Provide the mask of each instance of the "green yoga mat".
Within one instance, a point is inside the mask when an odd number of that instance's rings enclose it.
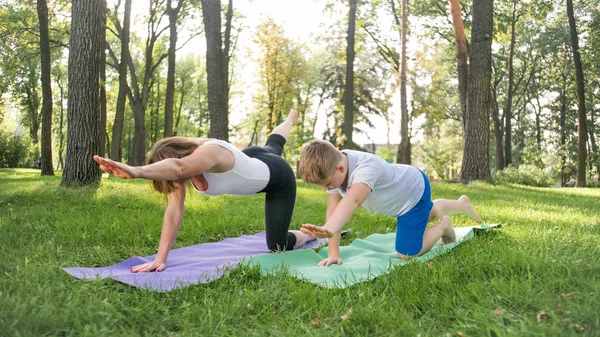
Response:
[[[329,288],[344,288],[388,273],[392,268],[417,261],[427,261],[450,250],[473,237],[475,233],[495,227],[501,227],[500,223],[487,225],[455,228],[457,238],[456,242],[441,246],[441,240],[426,254],[408,261],[397,258],[395,251],[395,233],[370,235],[364,239],[356,239],[349,246],[340,246],[340,256],[344,262],[340,265],[332,265],[328,267],[318,267],[317,263],[328,256],[328,248],[326,247],[317,252],[309,249],[277,254],[271,254],[247,258],[242,261],[251,266],[259,266],[262,275],[273,274],[284,269],[295,277]]]

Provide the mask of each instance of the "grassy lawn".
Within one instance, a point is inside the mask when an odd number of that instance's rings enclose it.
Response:
[[[38,177],[38,171],[2,169],[0,175],[0,336],[293,336],[303,335],[438,336],[600,336],[600,189],[547,189],[474,183],[469,185],[433,183],[434,198],[456,198],[467,193],[486,223],[504,223],[504,228],[485,233],[433,260],[433,264],[416,263],[395,269],[388,275],[345,289],[325,289],[283,274],[271,277],[260,277],[258,270],[238,267],[216,282],[160,293],[142,290],[108,280],[90,282],[73,279],[59,268],[71,266],[105,266],[127,259],[132,255],[154,255],[158,244],[165,199],[152,191],[148,182],[104,179],[98,189],[68,189],[59,187],[60,177]],[[186,204],[186,217],[174,248],[263,231],[263,196],[239,197],[234,196],[210,197],[189,194]],[[319,188],[300,183],[292,226],[297,228],[303,222],[322,224],[325,212],[325,194]],[[395,230],[394,219],[359,210],[348,226],[354,229],[342,243],[349,244],[353,239]],[[475,224],[460,216],[452,216],[453,223],[458,226]]]

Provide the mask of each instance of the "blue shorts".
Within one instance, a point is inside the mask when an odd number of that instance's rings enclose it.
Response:
[[[395,248],[398,253],[405,255],[412,256],[416,255],[422,250],[423,238],[433,204],[431,197],[431,188],[428,178],[423,171],[420,171],[423,177],[425,185],[424,191],[421,198],[415,206],[406,213],[397,218],[397,227]]]

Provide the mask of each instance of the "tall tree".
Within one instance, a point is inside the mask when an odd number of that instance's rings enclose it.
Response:
[[[347,40],[346,51],[346,61],[345,84],[343,97],[344,111],[344,116],[342,128],[343,139],[342,148],[346,149],[354,147],[353,139],[354,119],[354,64],[355,52],[354,48],[355,44],[355,32],[356,20],[357,0],[349,0],[349,5],[348,24],[346,40]]]
[[[585,96],[584,77],[583,70],[579,48],[578,34],[575,20],[572,0],[566,0],[567,9],[567,13],[570,29],[571,43],[576,77],[577,91],[578,121],[578,131],[577,174],[576,187],[586,187],[586,173],[587,151],[586,145],[588,136],[587,131],[587,117],[585,103]]]
[[[99,156],[105,157],[107,144],[108,140],[107,123],[107,98],[106,83],[107,79],[106,74],[106,65],[107,61],[106,56],[106,45],[103,45],[102,50],[102,60],[103,60],[100,64],[100,124],[100,149]],[[99,38],[103,41],[106,41],[106,36],[107,18],[108,12],[107,7],[105,4],[104,8],[102,24],[103,26],[101,31],[103,35]]]
[[[127,97],[134,116],[134,129],[131,153],[129,164],[136,166],[143,165],[145,160],[146,148],[146,112],[150,89],[153,75],[157,70],[161,63],[168,55],[166,51],[155,55],[160,36],[165,32],[168,27],[160,27],[161,21],[165,14],[164,9],[160,8],[161,3],[154,1],[150,1],[149,11],[147,25],[148,35],[145,43],[143,69],[138,73],[130,53],[128,65],[131,82],[127,87]],[[110,56],[116,66],[119,63],[113,49],[109,49]],[[120,36],[121,32],[121,27],[119,21],[115,18],[115,24],[117,31],[115,35]]]
[[[130,57],[129,52],[130,28],[131,10],[132,0],[125,0],[124,9],[123,23],[120,35],[121,51],[120,60],[118,64],[119,84],[119,88],[113,125],[112,130],[112,139],[110,157],[113,160],[118,161],[122,161],[123,141],[123,126],[128,87],[127,71]],[[120,2],[120,0],[117,5],[117,9]]]
[[[400,89],[401,111],[401,124],[400,133],[401,139],[397,151],[397,162],[404,164],[411,164],[411,149],[410,136],[408,128],[409,120],[407,101],[406,83],[407,59],[406,54],[407,32],[408,26],[407,22],[408,10],[408,0],[402,0],[401,39],[400,76]]]
[[[93,159],[93,155],[100,153],[100,77],[100,63],[104,61],[102,50],[106,42],[102,40],[103,19],[106,8],[106,2],[95,0],[80,0],[73,2],[69,58],[68,121],[67,152],[64,172],[62,178],[62,185],[86,185],[98,183],[100,179],[100,169]]]
[[[511,26],[510,41],[509,56],[507,61],[508,77],[507,98],[504,110],[505,120],[505,140],[504,144],[505,146],[504,165],[507,166],[512,163],[512,140],[513,98],[515,90],[514,79],[514,61],[516,37],[515,27],[520,15],[517,12],[517,1],[513,1],[511,17]]]
[[[468,56],[467,43],[461,11],[460,0],[449,0],[455,43],[457,66],[459,98],[462,115],[463,127],[464,129],[464,124],[467,106],[468,62]]]
[[[169,20],[169,27],[170,35],[169,39],[168,60],[167,83],[166,91],[164,137],[169,137],[173,135],[173,115],[174,107],[175,85],[176,50],[178,36],[177,35],[177,22],[181,10],[186,1],[184,0],[179,0],[174,8],[171,0],[167,0],[167,7],[166,9]]]
[[[53,103],[51,83],[51,67],[50,52],[49,35],[48,12],[48,8],[46,0],[37,0],[37,11],[39,22],[39,27],[40,35],[39,40],[41,63],[42,107],[41,116],[42,114],[41,157],[41,175],[49,175],[53,176],[54,172],[52,160],[52,107]]]
[[[461,175],[461,181],[468,182],[475,180],[485,180],[490,178],[489,159],[489,125],[490,103],[491,61],[491,45],[493,33],[493,0],[478,0],[473,2],[472,28],[471,35],[471,47],[469,55],[470,67],[469,66],[467,109],[465,119],[464,142],[464,150]]]
[[[286,35],[282,27],[269,18],[266,21],[260,24],[255,35],[254,40],[258,48],[257,56],[259,81],[262,87],[254,99],[259,105],[260,118],[266,120],[266,134],[268,135],[283,119],[282,113],[297,105],[293,102],[297,96],[297,89],[295,85],[298,80],[304,60],[296,60],[301,52]]]
[[[221,8],[220,1],[210,0],[201,0],[207,47],[206,56],[206,60],[208,91],[208,105],[210,125],[209,137],[228,141],[229,137],[229,106],[229,54],[230,44],[231,22],[233,14],[233,1],[229,0],[226,16],[225,32],[224,36],[221,35]]]

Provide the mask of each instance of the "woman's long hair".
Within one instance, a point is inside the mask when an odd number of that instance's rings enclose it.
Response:
[[[168,137],[160,140],[154,144],[146,161],[148,165],[170,158],[182,158],[191,154],[199,146],[196,139],[184,137]],[[178,186],[185,184],[189,179],[178,179],[180,180],[164,181],[159,181],[153,180],[152,182],[153,188],[157,191],[166,195],[167,196],[178,188]]]

